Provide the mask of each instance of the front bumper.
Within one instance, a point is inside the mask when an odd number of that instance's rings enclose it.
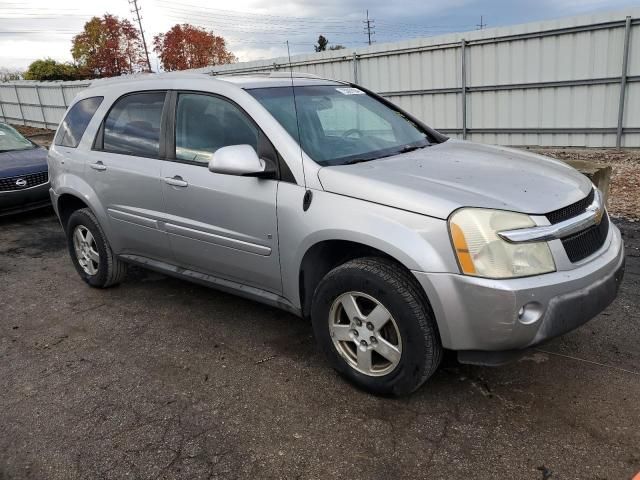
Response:
[[[0,216],[10,215],[39,208],[47,207],[51,205],[49,194],[50,183],[49,182],[20,190],[6,191],[0,192]]]
[[[586,260],[575,268],[543,275],[517,279],[495,280],[466,276],[458,274],[413,272],[429,297],[437,321],[444,348],[468,352],[458,356],[464,361],[465,355],[470,363],[500,363],[500,355],[487,355],[487,361],[474,361],[473,358],[482,358],[481,352],[503,352],[507,358],[511,352],[525,349],[572,330],[585,323],[602,311],[615,299],[624,273],[624,248],[619,230],[612,223],[609,236],[602,249],[592,258]],[[519,319],[519,310],[526,305],[528,314]]]

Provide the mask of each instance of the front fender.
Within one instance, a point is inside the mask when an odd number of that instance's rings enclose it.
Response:
[[[428,272],[459,272],[448,236],[446,221],[393,208],[378,204],[314,189],[310,208],[305,212],[301,206],[305,190],[298,185],[281,184],[278,193],[278,226],[283,287],[283,295],[295,305],[300,308],[299,285],[299,270],[304,255],[312,246],[326,240],[342,240],[362,244],[379,250],[393,258],[410,270]]]

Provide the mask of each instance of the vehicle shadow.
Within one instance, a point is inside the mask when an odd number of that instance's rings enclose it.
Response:
[[[48,219],[56,216],[52,206],[45,206],[45,207],[24,212],[13,213],[8,215],[0,216],[0,226],[16,224],[28,223],[32,221],[37,221],[41,219]]]

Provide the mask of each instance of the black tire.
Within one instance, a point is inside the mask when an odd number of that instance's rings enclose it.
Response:
[[[107,288],[118,284],[123,281],[126,275],[127,265],[115,256],[93,212],[87,208],[74,211],[68,221],[66,227],[67,242],[70,255],[77,272],[84,281],[92,287],[99,288]],[[76,254],[73,237],[75,231],[78,226],[83,226],[92,234],[99,257],[99,261],[96,274],[91,274],[87,273],[80,264]]]
[[[443,355],[443,350],[432,311],[425,294],[411,273],[393,261],[383,258],[367,257],[353,260],[335,268],[326,275],[317,287],[313,298],[311,314],[314,333],[319,346],[325,353],[334,369],[359,387],[373,393],[398,396],[409,394],[417,389],[437,370]],[[329,328],[329,317],[333,303],[341,295],[348,292],[361,292],[374,298],[386,308],[396,322],[402,344],[402,352],[398,363],[393,370],[382,376],[371,376],[360,372],[349,364],[334,345]]]

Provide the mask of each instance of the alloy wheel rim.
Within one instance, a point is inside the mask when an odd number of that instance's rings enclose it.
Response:
[[[97,245],[93,236],[89,230],[83,225],[79,225],[75,227],[73,234],[73,240],[75,253],[79,264],[85,273],[89,275],[95,275],[98,271],[100,260],[99,254],[97,250]]]
[[[389,374],[398,366],[402,355],[402,341],[396,321],[386,307],[380,302],[370,295],[360,292],[351,291],[343,294],[336,298],[331,307],[329,317],[329,331],[334,345],[337,351],[352,368],[361,373],[370,376],[381,376]]]

